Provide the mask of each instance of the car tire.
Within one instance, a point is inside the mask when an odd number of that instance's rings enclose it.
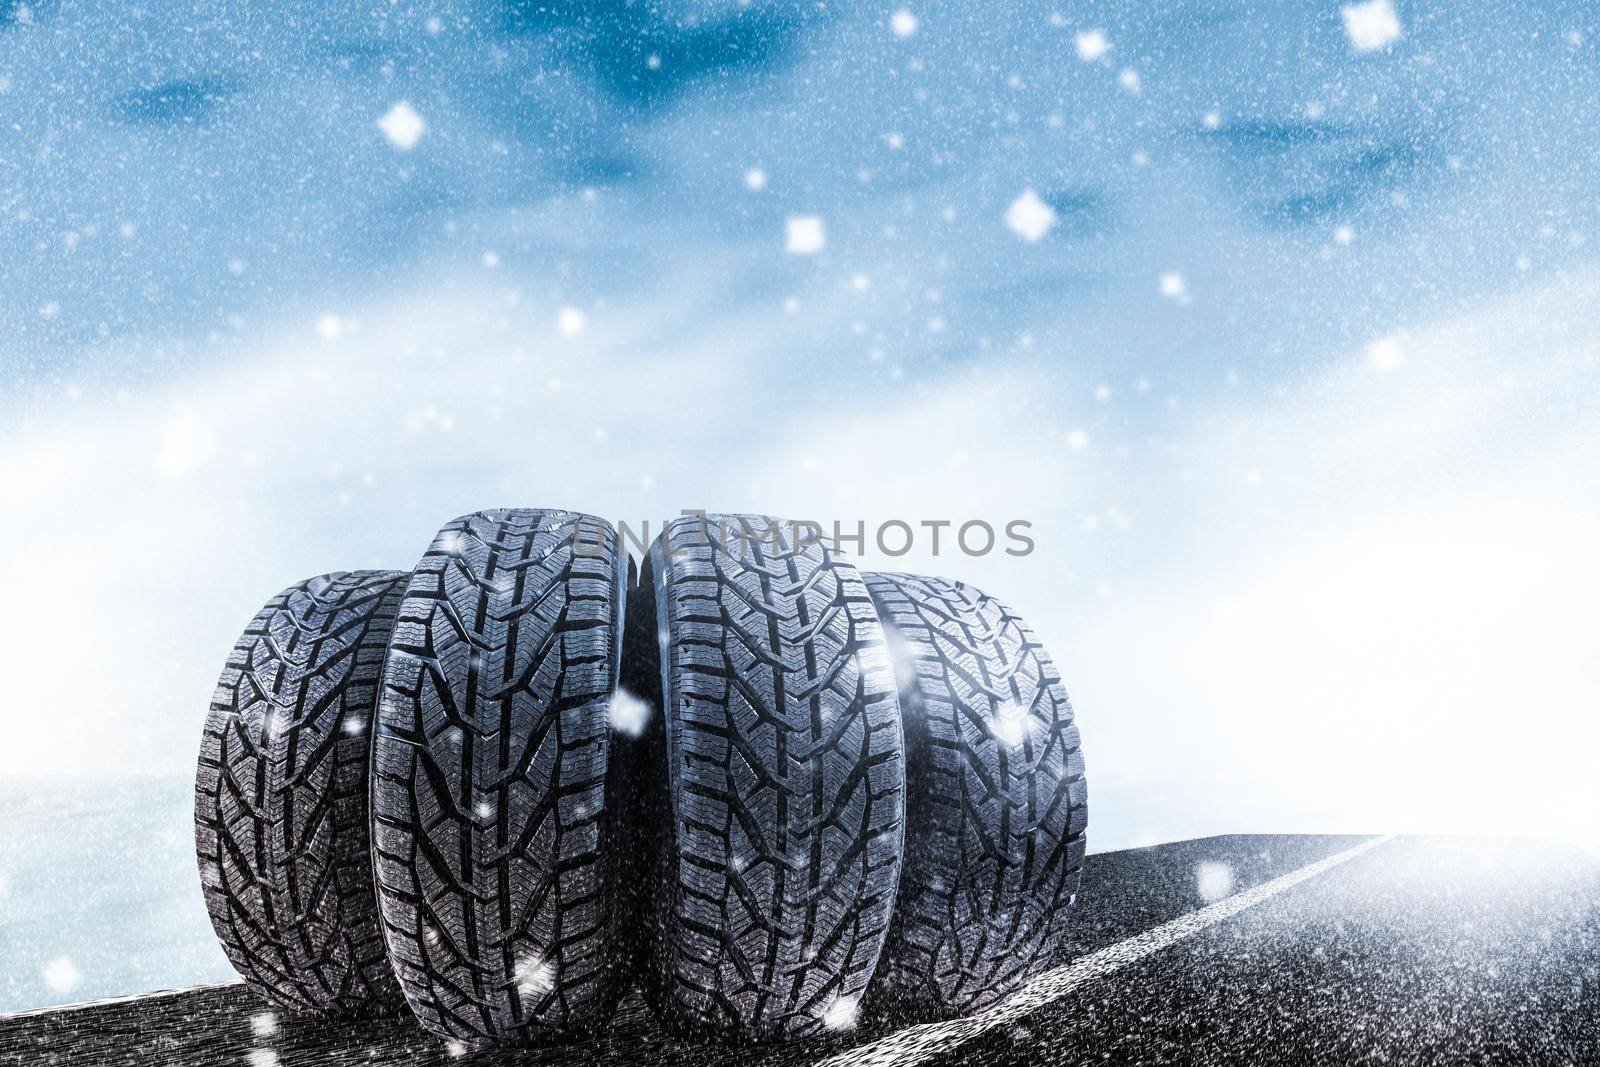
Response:
[[[620,982],[614,946],[615,881],[608,814],[608,710],[618,676],[626,576],[614,529],[603,520],[562,510],[506,509],[471,514],[445,525],[417,566],[405,591],[389,648],[374,746],[372,817],[378,896],[391,961],[413,1012],[429,1031],[471,1046],[542,1040],[597,1028],[615,1005]]]
[[[386,646],[407,576],[390,570],[327,574],[290,587],[262,607],[230,654],[210,705],[198,765],[195,801],[196,847],[207,910],[226,955],[248,984],[276,1005],[321,1017],[385,1014],[401,1005],[400,991],[385,956],[374,892],[368,833],[368,782],[371,728]]]
[[[901,574],[869,573],[864,578],[889,638],[897,676],[907,752],[907,841],[898,908],[870,999],[871,1011],[914,1020],[967,1015],[994,1005],[1052,964],[1075,899],[1084,855],[1087,808],[1083,758],[1073,712],[1052,662],[1023,620],[991,596],[960,582]]]
[[[637,922],[644,940],[640,970],[647,999],[676,1033],[711,1033],[736,1042],[792,1039],[851,1026],[887,934],[898,881],[902,841],[904,773],[894,677],[875,611],[855,567],[792,524],[764,517],[712,516],[672,520],[647,556],[629,617],[630,681],[659,710],[634,747],[637,853],[649,867],[632,880],[648,887]]]

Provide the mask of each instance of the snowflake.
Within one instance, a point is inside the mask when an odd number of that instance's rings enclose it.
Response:
[[[69,993],[81,983],[82,974],[70,956],[62,955],[47,962],[41,969],[41,976],[46,986],[54,993],[63,995]]]
[[[1190,297],[1185,280],[1180,272],[1166,272],[1160,278],[1159,289],[1162,296],[1180,303],[1189,303]]]
[[[1399,339],[1393,336],[1376,339],[1367,345],[1365,353],[1370,364],[1381,373],[1389,373],[1399,369],[1405,361],[1405,353]]]
[[[608,705],[608,720],[612,729],[629,737],[638,737],[642,735],[651,715],[651,705],[625,689],[619,687],[613,695]]]
[[[1235,875],[1233,869],[1224,862],[1207,861],[1199,864],[1196,868],[1196,877],[1197,891],[1201,899],[1209,903],[1219,900],[1232,894],[1235,886]]]
[[[822,218],[815,216],[790,216],[786,221],[786,249],[790,254],[805,255],[817,254],[825,247],[826,235]]]
[[[258,1038],[269,1038],[275,1036],[278,1031],[278,1020],[274,1013],[268,1011],[251,1015],[250,1024],[252,1034]]]
[[[890,25],[892,32],[897,38],[904,39],[912,37],[918,30],[920,24],[918,19],[909,9],[901,8],[891,16]]]
[[[1126,68],[1119,72],[1118,83],[1125,91],[1136,95],[1140,93],[1142,84],[1139,74],[1133,68]]]
[[[991,719],[990,728],[991,732],[998,740],[1012,747],[1020,747],[1029,734],[1028,709],[1008,700],[997,707]]]
[[[316,331],[321,338],[327,341],[336,341],[346,333],[347,327],[345,320],[332,311],[322,313],[318,318],[315,325]]]
[[[407,152],[416,146],[426,129],[426,123],[407,101],[400,101],[392,106],[377,122],[384,135],[394,147]]]
[[[1110,45],[1103,31],[1098,29],[1078,33],[1075,38],[1075,48],[1078,58],[1086,62],[1090,62],[1100,59],[1109,51]]]
[[[247,1060],[250,1067],[279,1067],[280,1060],[275,1050],[264,1048],[254,1048],[249,1051]]]
[[[1003,219],[1007,228],[1024,240],[1033,243],[1041,240],[1056,223],[1057,215],[1053,208],[1038,196],[1032,188],[1026,188],[1009,206]]]
[[[575,338],[585,330],[587,323],[586,317],[582,311],[574,307],[568,306],[562,308],[558,314],[556,323],[558,332],[565,338]]]
[[[827,1029],[835,1031],[845,1031],[853,1029],[857,1025],[858,1003],[856,999],[848,997],[838,997],[829,1007],[823,1017],[822,1023]]]
[[[765,172],[759,168],[749,168],[744,175],[744,179],[747,189],[754,192],[764,190],[768,183],[768,178]]]
[[[546,992],[552,988],[555,976],[552,967],[541,957],[535,955],[526,957],[519,961],[515,973],[518,989],[523,993],[537,996]]]
[[[1384,49],[1402,36],[1402,29],[1391,0],[1367,0],[1367,2],[1348,5],[1340,8],[1345,31],[1354,49],[1360,53]]]
[[[1089,437],[1086,431],[1080,428],[1076,428],[1069,432],[1067,439],[1067,443],[1069,448],[1074,451],[1081,451],[1087,447],[1089,443]]]

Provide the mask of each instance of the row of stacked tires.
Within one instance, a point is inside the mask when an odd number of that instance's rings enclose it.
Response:
[[[599,1028],[635,983],[669,1029],[742,1041],[790,1039],[853,1026],[860,1015],[911,1021],[971,1013],[1002,999],[1051,963],[1074,899],[1084,850],[1085,787],[1078,731],[1056,670],[1024,622],[992,597],[956,581],[866,572],[792,523],[758,516],[688,517],[670,522],[636,569],[606,521],[566,510],[504,509],[471,514],[445,525],[413,570],[332,573],[288,588],[257,613],[230,656],[208,713],[196,780],[197,851],[207,908],[225,952],[248,983],[275,1004],[322,1017],[410,1010],[430,1032],[471,1045],[550,1040]]]

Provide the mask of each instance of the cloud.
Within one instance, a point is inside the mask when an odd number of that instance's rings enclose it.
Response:
[[[1600,402],[1600,369],[1593,357],[1600,278],[1589,274],[1502,299],[1464,317],[1408,327],[1404,375],[1379,373],[1362,347],[1292,391],[1265,399],[1195,403],[1160,434],[1160,447],[1136,448],[1123,460],[1076,447],[1068,403],[1047,375],[1025,364],[991,365],[862,422],[849,414],[787,442],[793,476],[785,495],[804,514],[958,518],[1027,516],[1040,547],[1028,558],[931,556],[925,536],[911,555],[893,558],[869,549],[863,566],[955,576],[988,589],[1025,613],[1056,657],[1081,716],[1092,780],[1188,781],[1276,828],[1310,825],[1368,829],[1566,832],[1577,837],[1600,796],[1586,762],[1600,740],[1600,726],[1587,711],[1600,680],[1587,623],[1600,592],[1600,506],[1579,491],[1600,469],[1590,428]],[[1008,402],[1005,421],[973,418]]]

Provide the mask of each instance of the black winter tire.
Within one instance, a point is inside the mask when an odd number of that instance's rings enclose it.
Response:
[[[372,806],[378,895],[390,957],[412,1010],[429,1031],[473,1045],[538,1040],[591,1029],[603,1023],[618,997],[619,977],[613,952],[615,886],[607,811],[608,709],[617,681],[625,584],[615,531],[604,520],[565,511],[507,509],[471,514],[445,525],[412,574],[390,645],[375,743]]]
[[[849,1026],[880,955],[895,899],[902,842],[904,776],[894,677],[876,614],[855,567],[818,543],[799,544],[793,524],[761,517],[713,517],[672,520],[647,557],[630,615],[630,682],[664,706],[639,744],[637,841],[653,858],[653,872],[642,874],[645,994],[665,1022],[679,1033],[711,1032],[735,1041],[790,1039]]]
[[[907,839],[898,908],[871,998],[873,1011],[928,1019],[970,1014],[995,1004],[1052,964],[1077,891],[1085,846],[1086,788],[1078,728],[1057,671],[1031,631],[1017,615],[984,592],[958,582],[899,574],[869,573],[864,576],[890,641],[898,680],[907,751]]]
[[[233,965],[252,987],[276,1005],[322,1017],[386,1013],[401,1005],[400,992],[385,957],[374,893],[368,834],[368,777],[371,725],[386,644],[406,580],[401,572],[367,571],[331,574],[301,582],[274,598],[255,616],[227,661],[211,704],[199,758],[195,796],[196,844],[205,901],[215,931]]]

